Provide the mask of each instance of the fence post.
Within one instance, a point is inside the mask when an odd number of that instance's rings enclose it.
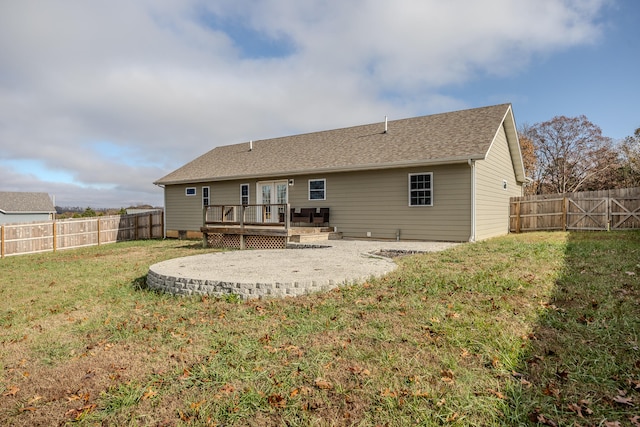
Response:
[[[521,202],[519,199],[516,203],[515,209],[516,217],[515,232],[520,234],[521,230],[521,220],[520,216],[521,212]]]
[[[611,231],[611,224],[612,216],[611,211],[612,213],[611,204],[611,200],[613,200],[609,197],[607,197],[607,231]]]
[[[55,220],[53,223],[53,252],[56,252],[57,250],[57,223]]]
[[[153,215],[151,212],[149,215],[149,224],[148,229],[149,237],[147,238],[151,239],[153,238],[152,234],[153,230]]]
[[[100,246],[100,219],[101,218],[97,217],[97,245]]]
[[[5,257],[5,232],[4,225],[0,225],[0,257],[3,258]]]
[[[568,223],[567,225],[568,217],[568,199],[565,197],[563,197],[562,204],[562,215],[563,231],[567,231],[567,229]]]

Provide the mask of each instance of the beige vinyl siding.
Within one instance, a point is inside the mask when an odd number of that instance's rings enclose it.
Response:
[[[496,236],[507,234],[509,229],[509,198],[515,196],[520,196],[522,192],[521,184],[517,182],[504,128],[501,126],[492,145],[485,159],[480,161],[476,162],[476,239],[481,240]],[[507,189],[503,190],[503,181],[507,181]]]
[[[466,163],[457,165],[395,169],[371,171],[293,176],[293,185],[288,186],[288,197],[291,208],[318,207],[327,207],[331,209],[329,226],[336,227],[345,237],[364,238],[369,231],[373,239],[395,239],[398,231],[402,240],[468,241],[471,232],[470,221],[471,216],[470,169]],[[201,186],[210,186],[211,204],[240,204],[240,184],[250,184],[250,203],[256,203],[256,183],[264,181],[279,181],[283,178],[266,177],[259,180],[238,180],[197,184],[197,196],[185,197],[185,188],[195,185],[175,185],[166,187],[167,230],[199,230],[202,225]],[[433,173],[433,206],[409,206],[409,173]],[[308,185],[310,179],[326,179],[326,200],[309,200]]]
[[[290,188],[289,201],[292,207],[327,207],[331,208],[330,225],[336,227],[345,237],[366,238],[367,232],[371,232],[371,238],[386,239],[395,239],[399,229],[401,239],[457,241],[467,241],[470,236],[470,218],[471,214],[470,195],[470,168],[465,164],[442,167],[426,167],[343,173],[320,175],[316,174],[295,178],[295,185]],[[433,172],[433,206],[409,207],[408,173],[426,173]],[[326,178],[326,200],[308,201],[308,180]]]
[[[165,188],[166,229],[169,231],[199,231],[202,225],[202,186],[210,186],[210,200],[214,190],[213,185],[206,183],[204,184],[172,185],[167,185]],[[192,196],[186,196],[185,192],[188,187],[196,187],[196,195]]]

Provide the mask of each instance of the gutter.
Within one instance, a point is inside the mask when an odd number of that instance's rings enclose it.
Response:
[[[353,167],[337,167],[297,170],[266,172],[258,174],[252,174],[216,177],[205,177],[194,179],[183,179],[172,181],[165,181],[159,180],[153,183],[159,186],[166,185],[189,184],[217,181],[225,181],[262,178],[267,177],[287,177],[314,174],[348,172],[354,172],[368,170],[372,170],[393,169],[402,167],[425,166],[432,166],[458,164],[463,164],[469,161],[482,160],[486,156],[483,154],[477,154],[470,157],[455,157],[442,159],[434,161],[417,160],[380,164],[367,164]]]

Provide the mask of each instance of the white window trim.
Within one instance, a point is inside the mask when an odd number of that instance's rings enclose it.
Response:
[[[189,197],[196,196],[197,194],[197,188],[195,187],[186,187],[185,190],[185,196]],[[192,194],[189,193],[190,190],[192,190]]]
[[[247,191],[247,205],[250,204],[251,204],[250,193],[250,184],[248,183],[242,183],[244,184],[240,184],[240,204],[243,205],[243,187],[245,187],[246,185]]]
[[[308,182],[308,200],[311,201],[322,201],[327,199],[327,188],[326,179],[324,178],[320,178],[316,179],[309,179]],[[324,197],[320,199],[319,198],[313,199],[311,197],[311,184],[312,180],[313,182],[318,181],[322,181],[324,185],[323,186],[323,195]],[[320,191],[318,190],[313,190],[316,191]]]
[[[433,172],[421,172],[417,173],[409,173],[408,176],[407,186],[408,192],[408,206],[413,208],[428,207],[432,207],[434,203],[433,204],[434,198],[434,189]],[[411,177],[419,175],[430,175],[430,192],[431,190],[430,204],[426,204],[412,205],[411,202]]]

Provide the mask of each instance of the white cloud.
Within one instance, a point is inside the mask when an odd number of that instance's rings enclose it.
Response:
[[[124,197],[145,199],[154,204],[161,203],[160,193],[150,183],[187,161],[217,145],[382,120],[383,116],[400,117],[466,107],[465,101],[448,95],[442,88],[466,82],[480,74],[509,75],[523,69],[531,58],[597,40],[601,32],[596,19],[606,1],[510,0],[398,1],[364,0],[344,2],[320,0],[302,2],[293,0],[150,1],[37,1],[8,1],[0,3],[0,160],[31,159],[41,161],[50,170],[73,176],[77,186],[61,183],[66,204],[120,206]],[[3,190],[33,186],[38,180],[27,171],[4,170],[16,179],[3,179]],[[98,141],[126,147],[127,160],[101,155],[93,149]],[[98,198],[87,189],[107,187],[119,188]],[[251,57],[258,45],[262,55]]]

